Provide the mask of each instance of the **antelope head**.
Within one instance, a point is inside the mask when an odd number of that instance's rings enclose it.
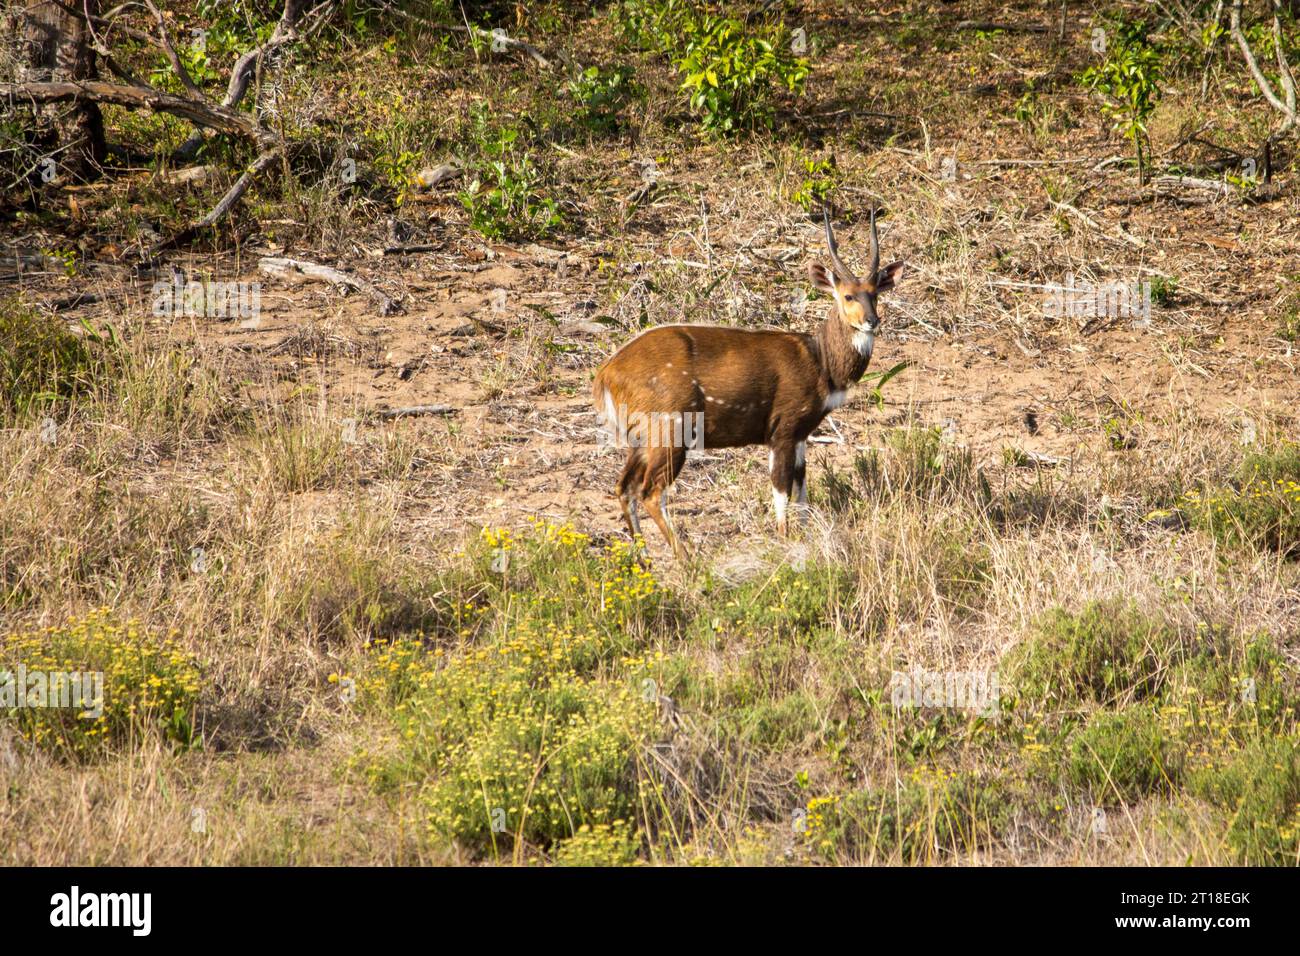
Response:
[[[875,220],[875,209],[870,212],[870,262],[864,276],[859,278],[840,258],[828,211],[824,205],[823,214],[826,237],[831,263],[830,267],[815,261],[809,265],[810,279],[816,288],[831,295],[835,303],[837,317],[853,330],[855,342],[862,353],[869,356],[880,321],[877,303],[878,294],[892,289],[904,273],[905,265],[901,260],[880,268],[879,240]]]

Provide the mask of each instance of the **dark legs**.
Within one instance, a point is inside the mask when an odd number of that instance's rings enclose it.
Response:
[[[628,456],[616,488],[629,531],[634,537],[641,533],[637,511],[637,502],[644,506],[679,560],[686,557],[686,551],[673,526],[671,517],[667,510],[667,491],[684,465],[686,454],[685,447],[629,448]]]

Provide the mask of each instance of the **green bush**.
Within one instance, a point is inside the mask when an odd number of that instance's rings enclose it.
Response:
[[[1300,849],[1300,738],[1292,736],[1281,738],[1264,738],[1242,748],[1224,762],[1191,773],[1189,784],[1192,792],[1222,809],[1229,816],[1225,840],[1246,865],[1295,865]]]
[[[578,119],[583,125],[597,133],[607,134],[616,131],[620,124],[620,113],[637,94],[639,89],[633,78],[634,70],[627,66],[616,66],[606,70],[593,66],[583,71],[577,78],[569,83],[567,89],[580,111]]]
[[[1106,31],[1107,45],[1103,62],[1085,70],[1079,77],[1079,81],[1107,97],[1102,110],[1115,121],[1113,126],[1134,145],[1140,181],[1145,179],[1145,155],[1150,152],[1146,124],[1160,96],[1162,54],[1148,40],[1146,27],[1142,23],[1119,20],[1106,23],[1102,28]]]
[[[0,713],[16,724],[19,734],[34,745],[68,758],[86,758],[155,736],[183,748],[195,745],[194,712],[200,690],[200,672],[197,662],[178,647],[172,638],[157,640],[144,633],[134,621],[121,623],[105,608],[61,625],[34,632],[11,632],[0,637]],[[96,706],[70,689],[62,703],[73,706],[53,706],[60,698],[51,675],[99,674],[102,696]],[[29,679],[27,688],[17,687],[20,666]],[[6,696],[26,693],[26,707]],[[45,675],[42,682],[32,685],[32,674]]]
[[[1206,531],[1227,546],[1273,550],[1289,557],[1300,557],[1300,443],[1285,442],[1272,449],[1252,454],[1245,459],[1230,484],[1209,486],[1185,493],[1180,503],[1192,524]]]
[[[731,590],[717,589],[708,623],[713,631],[727,631],[751,638],[761,634],[763,641],[806,643],[811,635],[832,625],[834,610],[851,592],[851,583],[848,573],[840,566],[811,562],[801,569],[785,564],[771,574],[758,576]]]
[[[1165,733],[1157,714],[1151,706],[1136,705],[1114,713],[1102,712],[1097,714],[1071,739],[1065,769],[1065,777],[1071,784],[1088,789],[1099,804],[1116,799],[1131,800],[1153,792],[1169,791],[1176,785],[1181,772],[1182,750]]]
[[[509,638],[486,648],[466,651],[435,671],[409,701],[397,708],[400,732],[415,763],[434,773],[425,795],[432,831],[484,850],[502,837],[520,835],[529,842],[545,844],[573,835],[580,827],[633,818],[644,795],[637,770],[637,754],[649,741],[655,724],[656,706],[633,682],[579,677],[567,650],[584,636],[538,626],[518,629]]]
[[[631,656],[635,645],[628,632],[661,601],[660,588],[627,546],[617,544],[598,550],[571,528],[537,520],[530,531],[517,537],[503,529],[486,529],[462,557],[467,567],[465,621],[457,646],[426,649],[408,639],[380,645],[365,664],[358,688],[379,702],[391,701],[401,752],[369,767],[375,781],[419,780],[431,834],[455,840],[477,853],[497,852],[518,837],[541,847],[591,832],[637,819],[658,800],[656,779],[641,762],[658,729],[659,656]],[[591,855],[593,836],[568,847],[567,857]]]
[[[681,55],[675,59],[675,66],[684,76],[681,88],[690,93],[690,107],[700,114],[704,129],[725,133],[771,126],[776,95],[780,92],[799,93],[810,70],[808,60],[791,54],[789,32],[781,25],[766,27],[758,35],[750,33],[745,24],[735,19],[705,15],[687,22]]]
[[[117,342],[114,338],[106,339],[85,325],[80,335],[71,331],[67,323],[56,315],[41,312],[16,297],[0,300],[0,408],[11,415],[22,414],[33,408],[52,405],[85,396],[111,368],[111,353]]]
[[[557,202],[538,193],[543,179],[531,158],[518,147],[518,130],[511,128],[490,128],[487,111],[479,108],[473,115],[471,137],[477,145],[478,157],[468,161],[474,172],[473,179],[458,197],[470,217],[472,226],[489,239],[519,239],[542,238],[564,223]]]
[[[555,864],[561,866],[586,867],[607,867],[635,865],[641,840],[626,821],[617,820],[610,824],[582,825],[574,836],[562,842],[556,851]]]
[[[790,31],[781,23],[750,26],[737,19],[711,14],[687,0],[626,0],[614,10],[625,37],[638,46],[667,55],[683,78],[681,89],[689,93],[689,102],[705,129],[728,134],[771,125],[776,97],[783,92],[799,94],[810,69],[807,59],[792,54]]]
[[[1161,621],[1151,619],[1123,600],[1092,602],[1077,614],[1056,608],[1039,621],[1036,635],[1013,656],[1012,667],[1012,689],[1018,698],[1042,704],[1076,707],[1084,701],[1105,705],[1145,700],[1159,693],[1168,667],[1178,664],[1182,646],[1176,631]]]
[[[802,834],[805,845],[824,858],[834,862],[878,862],[898,856],[907,864],[933,860],[949,853],[969,852],[994,843],[1007,828],[1014,803],[1001,780],[969,773],[918,767],[909,778],[895,786],[859,790],[841,797],[813,798],[806,806],[806,825]]]

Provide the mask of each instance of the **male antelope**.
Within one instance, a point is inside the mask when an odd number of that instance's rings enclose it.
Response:
[[[652,328],[625,345],[600,368],[594,380],[593,403],[606,428],[622,431],[627,420],[673,422],[674,440],[663,441],[657,429],[630,444],[616,490],[629,530],[634,536],[640,533],[636,501],[640,500],[679,558],[685,554],[666,508],[666,492],[683,466],[690,441],[684,441],[686,416],[702,422],[702,439],[694,447],[714,448],[767,445],[778,532],[787,535],[787,506],[792,495],[798,504],[806,503],[806,440],[828,413],[845,403],[848,387],[860,380],[868,367],[878,326],[877,295],[894,287],[905,271],[902,260],[880,269],[875,213],[871,213],[870,264],[864,279],[856,277],[840,258],[828,214],[824,211],[824,224],[832,269],[814,261],[808,266],[813,286],[833,296],[833,312],[813,334],[771,330],[749,330],[709,325],[675,325]]]

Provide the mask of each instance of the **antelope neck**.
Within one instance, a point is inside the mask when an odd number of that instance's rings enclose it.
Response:
[[[832,390],[842,390],[860,380],[868,366],[871,354],[870,339],[864,352],[854,340],[861,336],[874,336],[869,328],[852,326],[842,320],[836,313],[832,313],[813,335],[822,365],[826,370]]]

